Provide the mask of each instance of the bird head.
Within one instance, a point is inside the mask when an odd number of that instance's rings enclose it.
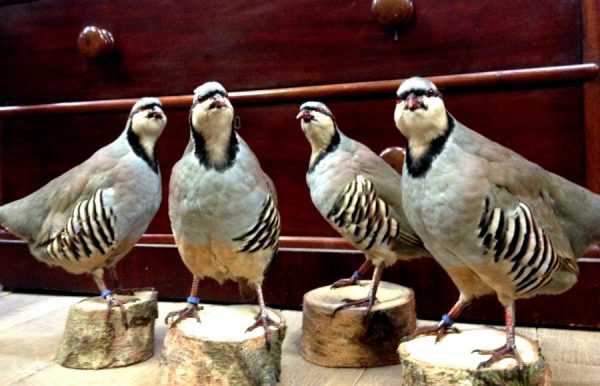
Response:
[[[329,108],[321,102],[310,101],[301,105],[300,110],[296,118],[301,120],[301,127],[305,135],[313,148],[313,153],[317,151],[322,150],[328,147],[337,132],[337,126],[333,115]]]
[[[166,115],[162,109],[162,105],[158,98],[151,97],[144,97],[137,101],[132,108],[129,116],[130,126],[131,130],[139,137],[141,142],[155,142],[156,140],[161,134],[167,122]]]
[[[211,81],[203,84],[195,89],[193,99],[190,115],[190,121],[194,130],[198,131],[204,128],[218,128],[225,127],[230,128],[233,120],[234,110],[232,105],[228,98],[227,90],[218,82]]]
[[[447,125],[447,115],[445,106],[441,94],[435,85],[430,81],[426,79],[418,77],[411,77],[403,82],[400,86],[397,92],[397,102],[394,115],[395,122],[398,129],[410,142],[413,141],[427,143],[445,132]]]

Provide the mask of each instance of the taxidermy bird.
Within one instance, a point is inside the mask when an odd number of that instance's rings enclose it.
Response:
[[[51,266],[58,266],[73,274],[90,273],[108,304],[108,318],[112,305],[122,306],[121,302],[115,300],[103,277],[105,267],[115,280],[114,267],[131,249],[145,231],[158,209],[161,201],[161,179],[154,146],[168,121],[157,98],[142,98],[134,104],[122,134],[113,142],[99,150],[84,162],[51,181],[35,192],[23,198],[0,207],[0,222],[4,228],[27,242],[31,252],[36,259]]]
[[[429,255],[418,237],[409,225],[402,208],[401,176],[381,158],[364,145],[344,135],[339,129],[329,108],[321,102],[305,102],[296,118],[301,120],[301,127],[312,148],[306,179],[314,205],[331,226],[355,247],[365,254],[366,262],[350,279],[344,279],[334,283],[334,287],[354,284],[372,263],[375,269],[367,298],[347,301],[337,309],[366,306],[368,315],[376,300],[376,294],[383,269],[390,266],[400,259],[405,260]]]
[[[447,272],[460,291],[459,300],[436,326],[422,328],[417,333],[434,333],[441,337],[447,332],[456,316],[476,297],[495,293],[505,310],[506,344],[496,350],[476,350],[479,354],[492,355],[479,366],[484,367],[506,357],[513,357],[521,367],[522,361],[516,349],[514,340],[515,300],[543,294],[559,294],[571,288],[577,280],[579,271],[576,259],[582,255],[587,246],[600,240],[600,196],[545,170],[508,149],[467,128],[447,112],[440,93],[434,83],[414,76],[402,83],[397,92],[398,100],[394,116],[397,127],[408,140],[408,148],[403,171],[403,205],[411,224],[435,259]]]
[[[195,89],[189,119],[191,133],[189,142],[182,157],[173,168],[170,181],[169,212],[173,234],[180,254],[185,265],[193,273],[193,282],[186,309],[167,314],[166,322],[174,325],[184,318],[191,317],[198,319],[198,283],[200,278],[209,277],[221,283],[226,280],[234,280],[239,284],[242,297],[257,295],[260,309],[255,322],[248,330],[263,325],[268,343],[268,326],[275,324],[268,316],[261,287],[265,272],[278,248],[280,224],[276,193],[273,183],[261,168],[258,160],[247,144],[233,129],[234,110],[224,87],[216,82],[208,82]]]

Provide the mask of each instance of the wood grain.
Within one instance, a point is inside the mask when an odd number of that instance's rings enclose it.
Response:
[[[216,78],[232,90],[250,90],[403,78],[416,74],[425,76],[547,66],[557,66],[581,63],[580,7],[578,1],[525,0],[477,2],[422,0],[415,4],[415,19],[411,27],[396,40],[373,19],[370,1],[329,0],[326,12],[320,0],[290,0],[274,2],[249,3],[243,0],[222,1],[212,0],[202,1],[184,0],[176,2],[140,0],[135,3],[86,0],[79,1],[57,0],[50,3],[37,1],[3,7],[0,22],[0,45],[4,54],[0,59],[0,105],[12,105],[104,99],[114,99],[148,95],[178,95],[190,93],[195,85]],[[83,26],[94,23],[112,32],[115,37],[115,53],[107,60],[99,61],[84,59],[77,50],[77,37]]]

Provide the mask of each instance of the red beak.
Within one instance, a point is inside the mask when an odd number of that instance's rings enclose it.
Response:
[[[296,118],[297,119],[312,120],[313,117],[312,116],[309,110],[301,110],[298,114]]]
[[[409,94],[406,100],[406,108],[412,111],[413,111],[421,107],[421,105],[417,98],[414,94]]]
[[[221,108],[226,106],[225,101],[222,99],[216,99],[209,105],[209,109],[216,108]]]

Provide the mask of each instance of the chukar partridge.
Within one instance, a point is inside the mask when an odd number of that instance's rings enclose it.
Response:
[[[222,85],[216,82],[207,82],[195,90],[189,118],[191,133],[189,142],[182,157],[173,168],[170,181],[169,206],[169,215],[175,240],[183,262],[193,275],[193,283],[186,308],[169,314],[165,320],[172,325],[187,317],[198,317],[198,283],[200,278],[209,277],[221,283],[226,280],[238,281],[242,295],[252,293],[257,295],[260,309],[255,322],[249,329],[262,325],[268,342],[268,325],[274,322],[268,317],[261,287],[266,269],[277,250],[280,231],[280,222],[275,188],[269,177],[263,172],[257,159],[247,144],[233,129],[234,110]]]
[[[418,237],[411,228],[402,209],[401,176],[381,158],[364,145],[344,135],[337,126],[333,114],[325,104],[318,102],[305,102],[296,118],[301,120],[301,127],[311,146],[311,154],[306,179],[313,203],[323,217],[348,241],[365,255],[366,261],[350,279],[344,279],[334,283],[334,287],[353,284],[372,264],[375,268],[369,293],[365,299],[348,300],[339,308],[366,306],[368,315],[376,299],[376,293],[383,269],[390,266],[400,259],[405,260],[429,255]]]
[[[513,357],[521,367],[522,363],[514,342],[515,299],[544,294],[559,294],[571,288],[578,279],[577,259],[589,244],[600,240],[600,196],[545,170],[508,149],[465,127],[447,112],[440,93],[434,84],[422,78],[415,77],[404,81],[397,91],[398,100],[394,116],[397,128],[409,140],[403,174],[403,205],[411,224],[435,259],[447,272],[460,291],[459,300],[436,326],[421,329],[416,333],[435,333],[440,337],[446,333],[456,316],[476,297],[495,293],[505,310],[506,344],[495,350],[477,350],[480,354],[492,355],[479,366],[484,367],[506,357]]]
[[[28,196],[0,207],[0,223],[9,231],[27,242],[31,252],[36,259],[49,265],[61,267],[67,271],[76,274],[91,273],[102,295],[108,302],[109,314],[112,305],[122,305],[112,295],[103,278],[104,268],[115,278],[114,269],[117,262],[127,254],[145,231],[158,209],[161,201],[161,178],[155,151],[155,145],[166,124],[167,120],[159,100],[155,98],[142,98],[133,106],[123,132],[115,141],[100,149],[86,161],[63,174]]]

